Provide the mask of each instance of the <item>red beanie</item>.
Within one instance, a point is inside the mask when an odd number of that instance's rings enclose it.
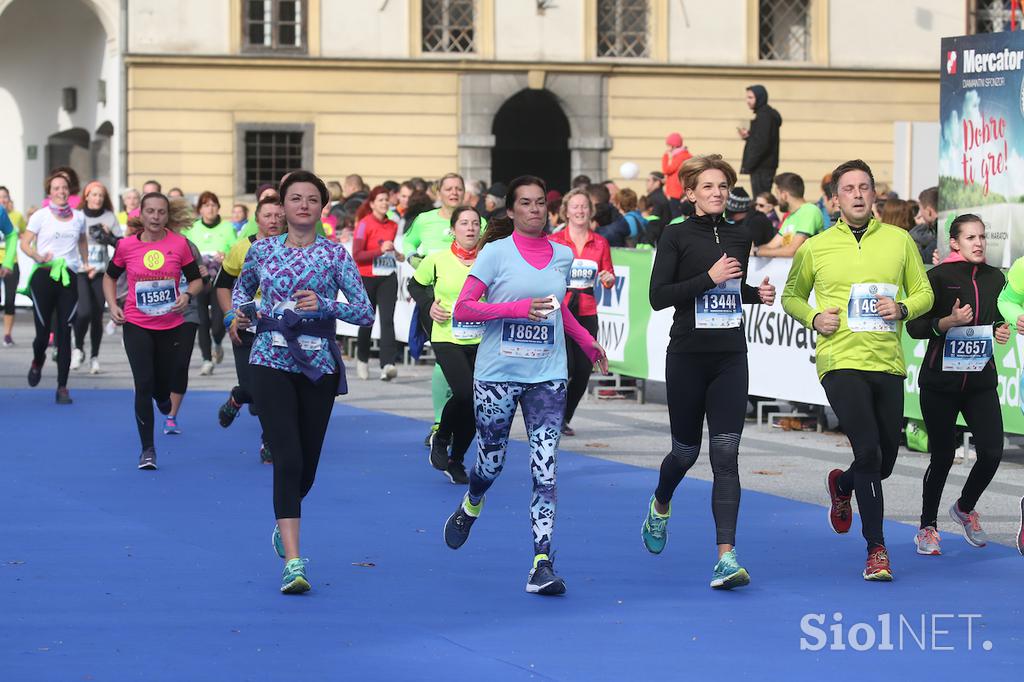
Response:
[[[675,148],[683,146],[683,139],[679,132],[673,132],[667,136],[665,141],[667,145]]]

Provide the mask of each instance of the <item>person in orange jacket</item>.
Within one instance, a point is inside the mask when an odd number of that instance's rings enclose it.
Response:
[[[667,148],[662,158],[662,171],[665,175],[666,182],[664,190],[673,212],[673,216],[679,215],[681,211],[681,201],[683,189],[678,176],[679,169],[686,160],[690,159],[692,155],[684,144],[681,134],[676,131],[668,135],[665,140]]]

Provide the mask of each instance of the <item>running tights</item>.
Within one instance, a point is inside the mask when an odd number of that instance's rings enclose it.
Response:
[[[135,391],[135,418],[143,451],[154,446],[154,422],[153,401],[159,405],[169,403],[172,377],[175,365],[174,358],[180,353],[180,347],[184,340],[183,325],[167,330],[152,330],[126,322],[123,326],[123,343],[133,375]]]
[[[479,504],[486,492],[501,472],[505,458],[511,426],[518,406],[522,407],[530,448],[533,494],[530,507],[535,554],[549,554],[555,518],[557,453],[566,400],[566,382],[562,380],[532,384],[511,382],[494,382],[474,381],[474,392],[478,451],[477,462],[469,476],[469,499],[472,504]]]
[[[362,281],[371,305],[377,310],[380,333],[380,349],[379,358],[381,367],[395,363],[397,356],[394,323],[394,314],[397,298],[397,275],[393,274],[381,277],[362,277]],[[357,336],[357,360],[368,363],[372,326],[360,327]]]
[[[821,382],[831,406],[837,415],[841,428],[851,442],[854,458],[853,464],[838,479],[839,491],[843,494],[855,493],[862,524],[863,534],[869,548],[885,544],[883,531],[884,503],[881,482],[892,473],[897,457],[902,425],[904,396],[902,376],[880,372],[845,369],[828,371],[822,378]]]
[[[14,315],[16,310],[15,302],[16,302],[17,287],[20,275],[18,266],[17,263],[8,275],[3,278],[3,313],[6,315]]]
[[[566,340],[569,378],[565,419],[566,424],[570,423],[579,404],[586,391],[593,368],[593,364],[581,347],[566,334]],[[579,322],[590,334],[594,338],[598,338],[598,317],[595,315],[589,316],[576,316]]]
[[[244,331],[239,331],[239,336],[242,342],[239,346],[232,343],[232,349],[238,383],[231,391],[231,397],[237,405],[249,404],[251,413],[258,414],[253,408],[253,397],[251,383],[251,366],[249,362],[252,349],[255,338],[254,334]]]
[[[668,504],[681,480],[696,461],[701,447],[703,424],[706,416],[710,438],[709,453],[713,473],[712,510],[716,527],[716,544],[735,545],[738,512],[741,492],[738,468],[738,448],[746,415],[748,379],[747,357],[745,352],[717,353],[668,353],[666,359],[666,388],[673,450],[663,460],[655,496],[659,503]]]
[[[440,342],[432,344],[437,361],[451,389],[452,396],[445,404],[436,436],[446,441],[451,440],[451,459],[458,463],[462,463],[475,435],[473,377],[476,356],[478,348],[478,344],[466,345],[453,343]]]
[[[78,288],[74,281],[67,287],[51,278],[49,267],[39,267],[32,276],[30,283],[30,291],[34,306],[36,335],[33,341],[33,363],[40,368],[44,364],[51,328],[55,326],[54,332],[57,349],[58,375],[58,387],[66,387],[70,369],[72,332],[71,327],[76,315],[78,299]]]
[[[97,358],[103,336],[103,318],[105,302],[102,286],[104,275],[101,271],[91,278],[85,273],[78,273],[77,280],[79,308],[74,328],[74,345],[76,349],[83,350],[86,331],[90,332],[90,358]]]
[[[954,451],[957,446],[955,421],[958,413],[962,413],[968,428],[973,434],[977,458],[963,487],[958,502],[960,510],[967,513],[973,510],[998,468],[1003,454],[1003,424],[998,396],[995,388],[972,392],[941,392],[922,389],[920,396],[921,409],[929,439],[930,463],[924,477],[921,527],[932,526],[937,528],[937,516],[941,495],[954,458]]]
[[[189,369],[194,348],[196,335],[199,325],[193,322],[185,322],[180,325],[181,333],[181,342],[176,349],[175,354],[172,358],[173,370],[170,380],[170,389],[172,393],[183,395],[187,392],[189,377]]]
[[[273,495],[275,519],[301,518],[301,502],[313,485],[324,439],[334,404],[338,380],[338,374],[327,374],[315,383],[302,374],[279,370],[260,365],[251,365],[250,376],[265,442],[273,454]]]
[[[200,350],[204,361],[212,361],[212,344],[221,345],[226,332],[223,320],[224,314],[214,293],[215,289],[208,287],[196,296],[199,319],[198,333]]]

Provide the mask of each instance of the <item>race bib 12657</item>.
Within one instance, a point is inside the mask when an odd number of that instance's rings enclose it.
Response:
[[[943,352],[942,371],[961,372],[981,372],[991,359],[993,351],[993,334],[991,325],[953,327],[947,331],[944,343]]]

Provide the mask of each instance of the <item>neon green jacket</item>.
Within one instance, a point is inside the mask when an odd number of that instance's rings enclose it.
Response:
[[[1019,317],[1024,314],[1024,257],[1018,259],[1013,263],[1006,276],[1006,284],[999,296],[997,302],[999,312],[1010,327],[1014,328]]]
[[[830,370],[853,369],[882,372],[904,376],[906,372],[901,345],[901,324],[897,324],[896,332],[851,332],[846,321],[851,285],[859,283],[885,283],[898,285],[897,302],[902,302],[908,309],[908,320],[917,317],[931,310],[934,296],[915,243],[905,230],[872,219],[859,243],[843,220],[839,220],[832,228],[809,239],[796,252],[782,296],[782,304],[785,311],[809,329],[816,314],[833,307],[839,309],[840,327],[832,336],[817,335],[816,364],[819,379]],[[816,300],[814,307],[807,302],[813,289]]]

